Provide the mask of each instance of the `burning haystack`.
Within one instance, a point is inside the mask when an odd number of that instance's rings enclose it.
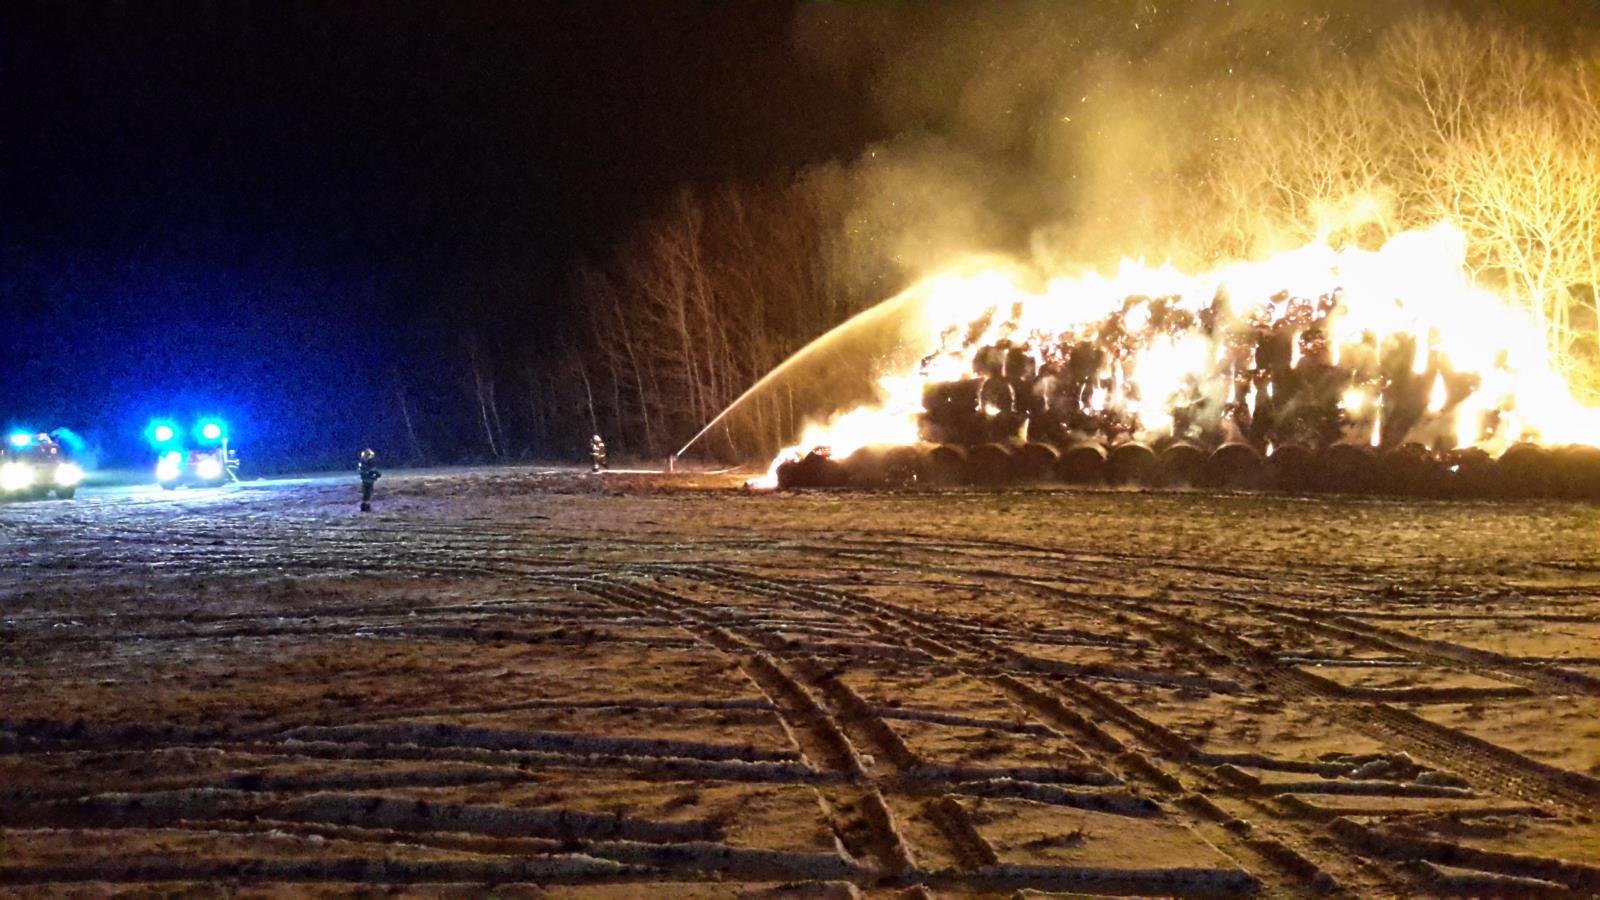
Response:
[[[1233,265],[1202,277],[1126,263],[1117,277],[1037,278],[1002,267],[933,278],[917,287],[928,343],[916,366],[880,378],[881,399],[813,426],[774,462],[767,481],[781,486],[886,485],[911,482],[982,483],[1056,479],[1080,483],[1199,484],[1420,493],[1600,494],[1600,411],[1581,405],[1557,369],[1547,326],[1537,316],[1472,283],[1463,266],[1465,243],[1458,231],[1442,226],[1398,236],[1376,252],[1314,244],[1262,262]]]

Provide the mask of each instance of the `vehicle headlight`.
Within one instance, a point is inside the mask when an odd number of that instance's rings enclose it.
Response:
[[[156,476],[159,482],[175,481],[181,475],[181,459],[177,453],[172,453],[161,458],[156,467]]]
[[[35,473],[33,467],[25,463],[17,462],[8,462],[0,466],[0,489],[9,492],[25,490],[33,485],[35,478]]]
[[[72,487],[81,483],[84,477],[84,472],[78,465],[71,463],[62,463],[55,468],[55,485],[62,487]]]
[[[196,466],[196,473],[201,479],[208,480],[220,479],[223,474],[223,467],[220,461],[214,458],[206,458],[199,461]]]

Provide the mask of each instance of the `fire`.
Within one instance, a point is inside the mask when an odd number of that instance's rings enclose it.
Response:
[[[1581,405],[1560,373],[1538,316],[1473,283],[1465,268],[1466,240],[1458,229],[1445,224],[1396,236],[1377,251],[1315,243],[1262,261],[1231,264],[1199,276],[1125,260],[1115,276],[1041,277],[994,259],[929,278],[911,289],[918,301],[921,362],[879,379],[879,401],[807,427],[799,443],[779,454],[763,483],[774,483],[778,464],[821,448],[840,458],[866,446],[1032,440],[1051,442],[1187,439],[1204,444],[1240,439],[1263,447],[1299,443],[1316,446],[1343,441],[1387,447],[1415,441],[1435,448],[1475,447],[1496,453],[1519,441],[1600,445],[1600,411]]]

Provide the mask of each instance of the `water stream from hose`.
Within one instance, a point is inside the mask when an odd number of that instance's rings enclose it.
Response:
[[[883,301],[851,318],[812,341],[788,357],[745,391],[712,419],[673,456],[680,458],[708,433],[751,398],[824,353],[837,349],[849,338],[861,336],[891,322],[903,323],[906,307],[913,301],[920,303],[924,298],[916,292],[908,291]]]

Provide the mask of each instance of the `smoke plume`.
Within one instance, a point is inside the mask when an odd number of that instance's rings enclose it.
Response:
[[[1126,256],[1198,268],[1228,256],[1246,256],[1297,244],[1335,218],[1364,222],[1392,216],[1393,184],[1367,184],[1362,198],[1311,198],[1301,208],[1254,211],[1262,193],[1248,183],[1255,138],[1282,128],[1286,145],[1314,137],[1301,126],[1317,102],[1341,100],[1358,112],[1364,98],[1320,96],[1330,82],[1373,85],[1377,91],[1407,63],[1397,30],[1428,17],[1466,19],[1440,4],[1375,2],[1318,3],[1242,0],[1212,3],[1054,2],[870,5],[816,4],[802,10],[794,38],[807,57],[868,96],[891,137],[832,175],[845,183],[836,269],[849,287],[896,287],[939,268],[965,252],[1001,251],[1059,273],[1078,266],[1103,268]],[[1539,21],[1511,24],[1492,18],[1467,38],[1488,51],[1486,34],[1539,28]],[[1254,176],[1266,182],[1274,173],[1257,169]],[[1387,232],[1419,224],[1392,222]]]

